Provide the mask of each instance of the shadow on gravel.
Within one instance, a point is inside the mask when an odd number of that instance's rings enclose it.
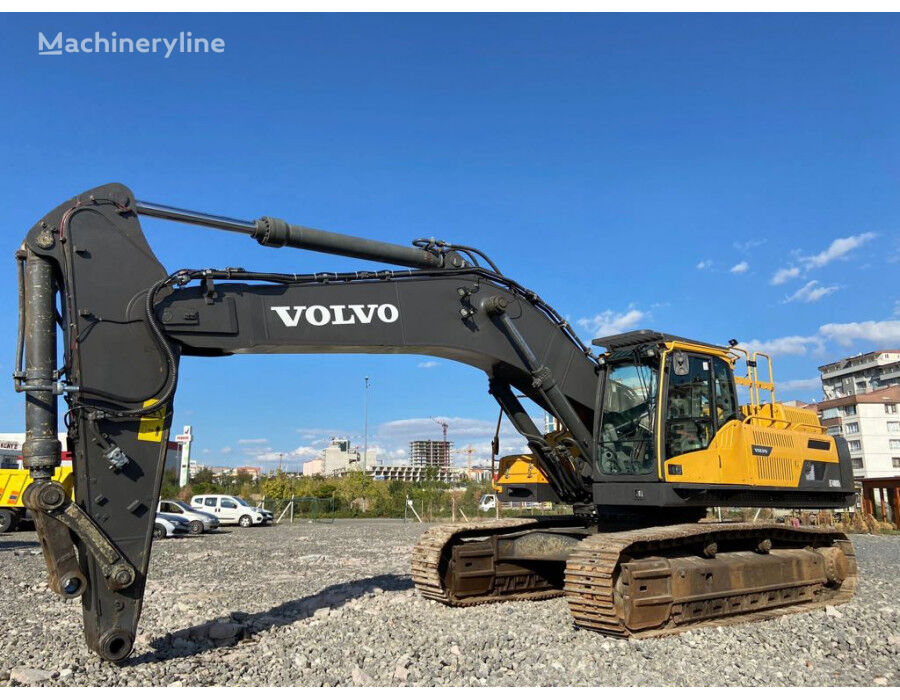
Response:
[[[129,658],[123,665],[128,666],[169,659],[190,657],[216,647],[231,646],[238,642],[248,640],[261,631],[292,624],[297,621],[314,616],[317,610],[337,608],[350,601],[371,593],[410,590],[414,585],[410,576],[386,574],[328,586],[317,593],[280,604],[265,611],[251,614],[240,611],[232,611],[228,622],[221,622],[221,618],[170,633],[148,642],[154,650]]]
[[[40,545],[33,541],[12,540],[8,540],[0,539],[0,551],[24,548],[33,549]]]

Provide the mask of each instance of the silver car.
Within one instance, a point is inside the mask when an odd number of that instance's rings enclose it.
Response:
[[[172,514],[167,514],[157,513],[153,530],[153,538],[156,539],[166,538],[188,533],[188,522],[183,516]]]
[[[178,500],[161,500],[158,505],[157,512],[163,514],[168,514],[180,516],[187,519],[188,523],[188,531],[192,534],[201,534],[205,532],[210,532],[218,528],[220,524],[219,520],[215,516],[193,508],[182,501]]]

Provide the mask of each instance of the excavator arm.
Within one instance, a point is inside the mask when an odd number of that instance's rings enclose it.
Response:
[[[251,353],[407,353],[431,355],[468,364],[488,374],[490,392],[529,444],[538,466],[562,501],[574,504],[590,503],[593,416],[600,370],[596,360],[557,313],[532,292],[503,276],[492,262],[475,249],[428,240],[406,247],[296,226],[274,218],[242,221],[139,202],[123,185],[113,184],[87,191],[45,215],[29,232],[17,256],[20,267],[20,325],[16,388],[26,395],[26,439],[22,455],[35,480],[24,497],[35,516],[53,591],[83,600],[86,642],[105,659],[118,661],[130,654],[141,607],[181,356],[218,356]],[[142,214],[248,234],[264,245],[296,247],[403,266],[408,269],[368,272],[301,274],[255,273],[238,268],[165,271],[150,248],[139,225]],[[59,461],[57,397],[62,394],[67,402],[65,418],[76,478],[74,503],[50,479]],[[569,436],[549,445],[517,397],[524,394],[556,417]],[[61,365],[56,355],[59,338],[63,349]]]

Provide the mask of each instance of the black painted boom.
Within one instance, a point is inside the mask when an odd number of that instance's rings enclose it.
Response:
[[[16,384],[27,396],[25,463],[37,481],[28,496],[35,510],[54,590],[73,597],[82,594],[87,642],[106,659],[121,660],[131,651],[142,600],[181,355],[224,356],[241,353],[408,353],[432,355],[468,364],[488,374],[490,390],[531,447],[542,470],[561,499],[570,503],[590,503],[589,461],[598,369],[596,361],[551,307],[495,270],[476,266],[474,249],[432,242],[406,247],[304,228],[267,218],[249,222],[138,202],[127,188],[113,184],[91,190],[57,207],[30,230],[19,254],[25,273],[21,302],[27,367],[17,369]],[[138,213],[248,233],[265,245],[298,247],[412,267],[406,270],[306,275],[253,273],[238,269],[165,271],[147,244],[138,222]],[[49,477],[58,460],[56,396],[63,392],[68,402],[67,424],[76,480],[74,504],[52,487]],[[549,446],[519,403],[516,392],[526,395],[556,416],[571,434],[570,449]],[[62,370],[55,373],[56,317],[53,306],[54,289],[60,290],[59,319],[65,352]],[[72,573],[72,545],[65,528],[74,534],[82,574]]]

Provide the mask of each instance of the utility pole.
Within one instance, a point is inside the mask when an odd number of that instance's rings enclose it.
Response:
[[[364,420],[364,443],[363,466],[363,471],[367,471],[368,463],[367,465],[368,449],[368,401],[369,377],[365,376]]]

